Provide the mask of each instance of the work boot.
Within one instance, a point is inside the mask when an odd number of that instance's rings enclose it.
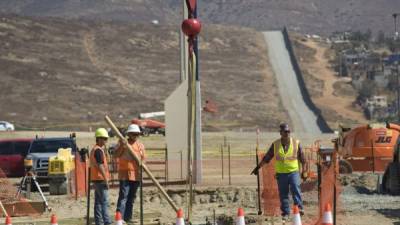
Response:
[[[304,210],[302,209],[299,210],[300,216],[303,216],[304,214]]]
[[[289,215],[282,215],[282,221],[285,222],[290,221],[290,219]]]

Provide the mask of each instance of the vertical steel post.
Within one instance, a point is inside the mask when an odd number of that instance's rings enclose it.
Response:
[[[228,162],[229,168],[228,166],[229,181],[229,185],[231,185],[231,154],[230,143],[228,146]]]
[[[222,177],[222,181],[224,178],[224,156],[223,151],[224,149],[222,144],[221,147],[221,165]]]
[[[140,225],[144,225],[144,220],[143,216],[144,218],[143,205],[143,175],[142,177],[143,173],[143,167],[141,162],[140,165],[140,176],[139,174],[140,178]]]
[[[182,181],[183,178],[183,152],[181,149],[180,154],[180,175]]]
[[[91,190],[90,186],[91,176],[90,168],[89,166],[88,173],[88,181],[87,179],[88,184],[87,189],[88,187],[87,192],[87,208],[86,221],[86,225],[89,225],[90,223],[90,188]]]

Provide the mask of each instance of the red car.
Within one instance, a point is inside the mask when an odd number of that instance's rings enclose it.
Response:
[[[24,166],[24,159],[27,154],[29,148],[32,141],[32,139],[1,139],[0,142],[0,178],[5,176],[9,177],[13,177],[24,176],[25,171]]]

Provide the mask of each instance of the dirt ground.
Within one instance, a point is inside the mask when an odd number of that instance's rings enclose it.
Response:
[[[238,207],[243,207],[246,214],[246,220],[248,224],[257,224],[256,178],[249,174],[255,163],[254,155],[256,142],[256,133],[236,133],[203,133],[203,183],[195,186],[193,212],[191,220],[193,224],[207,224],[207,221],[213,223],[215,218],[217,224],[228,224],[235,216]],[[400,197],[379,195],[375,192],[377,175],[369,173],[367,174],[356,174],[341,176],[342,190],[339,200],[337,219],[338,224],[344,225],[373,224],[400,224]],[[76,225],[85,224],[84,219],[86,212],[86,198],[75,199],[71,196],[50,196],[46,193],[50,205],[53,209],[53,213],[57,214],[60,225]],[[155,187],[143,187],[143,195],[145,224],[173,224],[176,216],[175,212],[161,196]],[[303,218],[303,224],[312,224],[317,216],[318,195],[316,189],[312,191],[303,193],[306,214]],[[166,190],[177,205],[187,211],[187,185],[167,186]],[[224,138],[231,147],[231,182],[229,186],[228,165],[225,157],[224,165],[225,173],[222,180],[222,170],[219,150],[219,146],[224,143]],[[325,147],[335,135],[331,134],[322,135],[318,137],[298,134],[293,134],[301,139],[305,148],[319,138]],[[48,224],[51,213],[46,213],[41,216],[32,218],[13,218],[14,224]],[[272,140],[278,137],[278,133],[261,133],[260,138],[260,146],[264,152]],[[77,141],[80,146],[91,145],[93,133],[77,132]],[[142,139],[146,146],[151,146],[155,147],[164,144],[164,138],[160,136],[151,136]],[[118,189],[113,187],[110,191],[110,202],[109,213],[113,217],[115,211],[118,194]],[[14,132],[10,133],[0,133],[0,138],[11,137],[33,137],[35,132]],[[263,224],[281,224],[281,219],[277,218],[263,218]],[[67,132],[42,132],[37,135],[54,136],[60,136],[67,135]],[[135,224],[139,224],[139,197],[135,204]],[[110,143],[117,142],[113,138]],[[12,182],[19,182],[17,178]],[[91,206],[91,214],[94,208]],[[150,159],[155,156],[149,155]]]
[[[336,129],[339,123],[344,123],[350,125],[367,122],[361,110],[353,106],[356,97],[355,92],[351,92],[352,88],[350,85],[346,85],[346,81],[336,76],[329,61],[332,56],[332,53],[328,46],[319,41],[311,39],[307,39],[296,36],[295,50],[297,55],[305,77],[306,84],[310,92],[312,100],[313,100],[317,107],[321,109],[324,118],[332,129]],[[345,91],[344,88],[345,85],[349,90]]]

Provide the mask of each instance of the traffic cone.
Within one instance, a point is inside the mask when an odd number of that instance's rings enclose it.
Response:
[[[241,208],[238,208],[237,214],[236,225],[245,225],[244,212],[245,211]]]
[[[328,202],[325,207],[325,209],[322,220],[322,224],[325,225],[333,225],[333,220],[331,206]]]
[[[297,205],[294,205],[293,208],[293,221],[292,221],[293,223],[291,224],[296,225],[302,225],[300,214],[300,213],[299,209]]]
[[[123,222],[121,213],[118,211],[117,211],[115,215],[115,225],[123,225]]]
[[[57,220],[57,218],[55,214],[53,214],[52,213],[51,218],[50,224],[53,225],[58,225]]]
[[[177,212],[176,225],[185,225],[184,218],[183,219],[183,214],[184,214],[182,209],[179,209]]]
[[[6,216],[5,225],[12,225],[11,218],[10,216]]]

